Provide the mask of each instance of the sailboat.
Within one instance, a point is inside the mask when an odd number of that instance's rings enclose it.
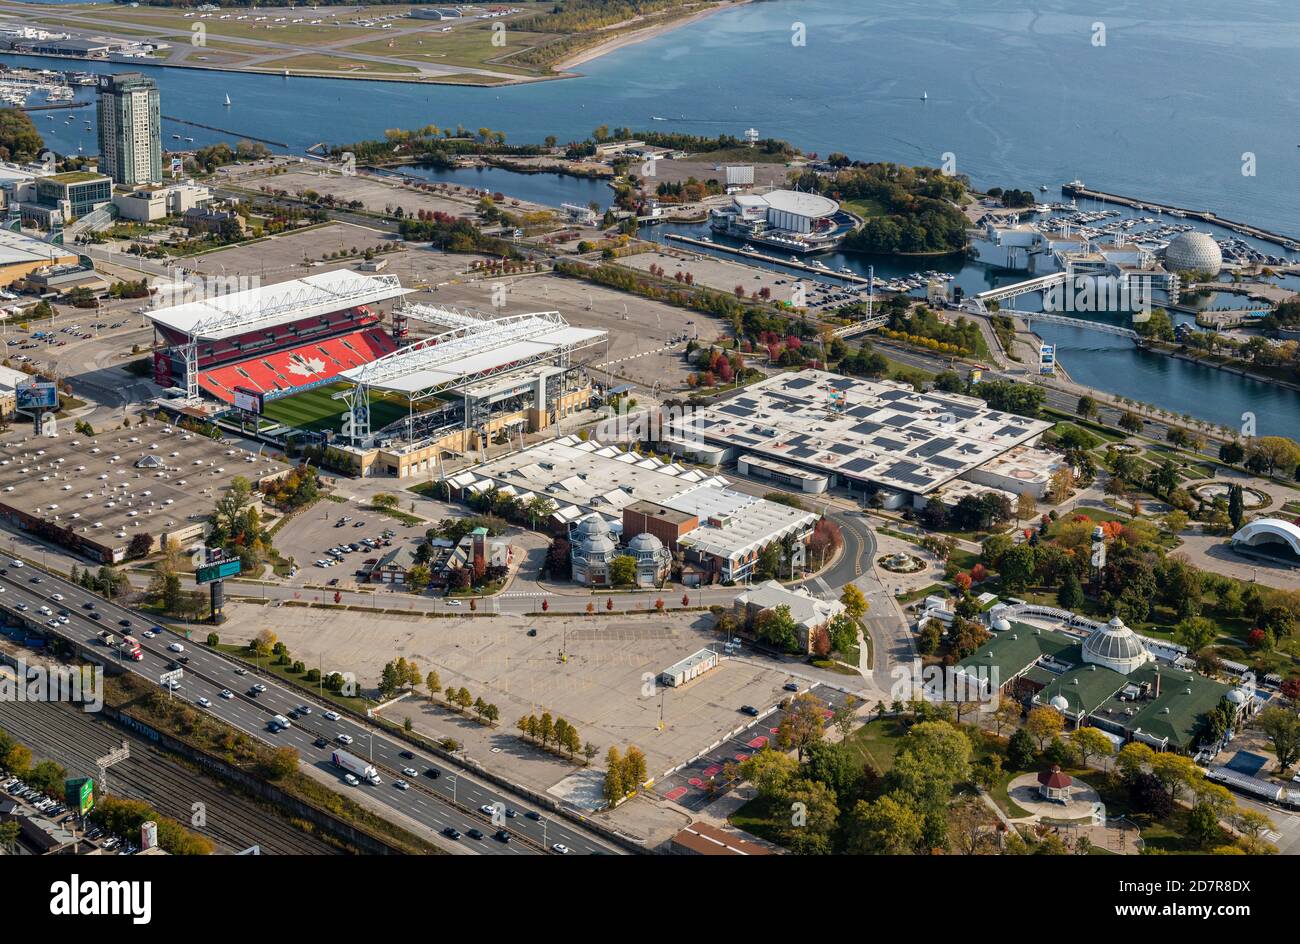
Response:
[[[923,92],[921,98],[922,101],[927,101],[928,99],[928,92],[924,91]]]
[[[224,103],[224,107],[231,107],[232,103],[228,93],[226,93]]]

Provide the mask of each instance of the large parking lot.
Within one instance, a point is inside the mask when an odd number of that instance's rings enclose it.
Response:
[[[400,543],[422,540],[429,525],[406,525],[395,519],[379,513],[364,511],[356,504],[321,501],[308,511],[296,516],[277,532],[275,542],[277,548],[284,557],[293,559],[299,570],[288,582],[297,585],[328,585],[351,590],[363,581],[355,574],[366,560],[378,557]],[[328,552],[345,544],[357,544],[359,549],[333,558]],[[317,566],[316,561],[335,561],[339,562],[328,567]],[[368,539],[377,546],[372,548],[362,542]]]
[[[422,674],[437,669],[444,685],[452,684],[499,706],[501,725],[488,729],[421,696],[404,698],[385,708],[384,715],[399,724],[407,717],[425,737],[456,737],[471,757],[537,789],[545,791],[575,772],[572,765],[522,742],[514,723],[519,717],[547,711],[576,725],[583,741],[593,743],[602,758],[610,746],[636,745],[646,753],[649,773],[655,777],[695,756],[747,720],[740,709],[747,704],[764,710],[782,699],[789,676],[774,664],[732,658],[684,686],[670,689],[654,683],[660,671],[716,640],[710,614],[690,612],[596,620],[577,615],[536,618],[503,614],[491,619],[384,614],[300,607],[267,608],[243,603],[228,604],[223,639],[242,641],[269,627],[297,655],[329,671],[352,671],[366,690],[376,684],[384,664],[400,656],[416,662]]]

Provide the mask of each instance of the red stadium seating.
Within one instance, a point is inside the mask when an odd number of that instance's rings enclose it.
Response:
[[[199,384],[208,393],[225,402],[233,402],[235,387],[242,387],[268,393],[286,391],[327,380],[349,369],[360,366],[397,349],[397,343],[381,328],[369,328],[340,336],[258,356],[234,363],[199,370]]]

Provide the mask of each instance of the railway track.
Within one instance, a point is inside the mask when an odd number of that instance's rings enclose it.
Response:
[[[230,785],[187,766],[148,741],[108,721],[63,704],[0,702],[0,726],[28,746],[36,757],[53,759],[75,775],[98,777],[95,759],[128,740],[132,758],[111,768],[108,776],[111,795],[147,802],[159,812],[189,825],[195,802],[204,804],[205,826],[190,828],[212,840],[218,853],[232,853],[256,844],[264,854],[341,854],[338,848],[290,824],[273,808],[232,789]]]

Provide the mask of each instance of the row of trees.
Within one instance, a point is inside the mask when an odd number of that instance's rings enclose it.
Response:
[[[617,747],[612,746],[608,749],[605,760],[606,768],[603,789],[603,795],[610,809],[636,791],[649,779],[645,754],[634,745],[629,745],[624,753],[620,753]]]
[[[532,713],[522,717],[515,723],[523,738],[541,746],[545,750],[553,750],[566,753],[571,760],[580,752],[589,761],[597,755],[598,749],[589,742],[584,744],[577,727],[561,717],[553,717],[550,712],[543,712],[540,717]]]

